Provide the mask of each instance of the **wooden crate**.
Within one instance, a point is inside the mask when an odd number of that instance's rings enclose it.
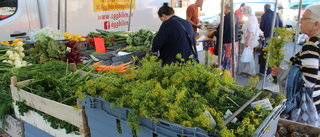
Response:
[[[10,137],[10,136],[13,137],[24,137],[24,131],[23,133],[24,129],[23,122],[9,115],[7,115],[6,118],[6,126],[2,125],[0,121],[0,137],[1,137],[1,134],[3,137],[7,137],[3,135],[2,134],[6,134]],[[1,133],[1,128],[3,128],[4,132],[7,132],[5,133]]]
[[[8,134],[4,133],[0,133],[0,137],[9,137]]]
[[[27,84],[33,80],[29,80],[18,82],[17,83],[17,79],[14,75],[11,79],[11,85],[10,85],[12,97],[14,101],[14,106],[15,116],[20,119],[56,137],[85,137],[89,136],[90,132],[89,127],[88,129],[87,121],[84,110],[84,106],[79,109],[75,108],[58,102],[44,98],[21,89],[16,88]],[[20,102],[25,101],[25,104],[33,108],[50,115],[58,119],[63,120],[79,128],[81,135],[71,134],[66,134],[65,129],[55,129],[50,126],[50,124],[45,121],[42,116],[37,113],[33,111],[29,111],[23,116],[19,114],[18,108],[15,104],[16,100]]]
[[[0,127],[0,137],[11,137],[6,133],[5,133]]]

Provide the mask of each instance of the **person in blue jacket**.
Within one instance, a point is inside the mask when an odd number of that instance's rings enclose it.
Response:
[[[174,62],[184,62],[190,60],[198,60],[198,55],[196,49],[196,42],[194,32],[192,27],[190,23],[186,20],[179,17],[175,15],[175,11],[172,7],[168,6],[168,3],[164,3],[162,7],[158,11],[158,15],[162,23],[153,41],[151,49],[152,52],[156,52],[159,51],[160,53],[159,59],[163,60],[162,65],[168,65]],[[184,61],[181,61],[181,59],[177,59],[177,54],[181,54]]]
[[[264,13],[261,18],[260,28],[263,33],[265,40],[263,47],[263,48],[268,44],[266,44],[269,39],[270,39],[271,35],[272,28],[272,24],[274,12],[269,8],[271,8],[270,4],[265,4],[264,9],[265,12]],[[266,60],[264,57],[265,52],[263,51],[262,50],[259,56],[259,72],[257,75],[261,77],[264,75],[265,70]],[[275,22],[275,26],[273,27],[283,27],[283,24],[278,13],[277,12]],[[267,71],[267,75],[271,73],[271,68],[268,68]]]

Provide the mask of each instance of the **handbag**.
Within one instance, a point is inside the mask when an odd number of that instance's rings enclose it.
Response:
[[[186,34],[188,38],[189,44],[191,48],[191,50],[194,56],[194,60],[198,63],[199,63],[197,52],[196,52],[194,43],[192,41],[191,36],[187,33],[186,29],[180,21],[175,18],[172,19],[174,19],[180,24]]]
[[[320,126],[319,116],[317,112],[317,110],[314,104],[312,99],[311,98],[308,94],[306,90],[303,90],[302,94],[301,92],[301,97],[300,104],[298,108],[294,108],[291,113],[291,120],[294,121],[311,125],[318,127]]]

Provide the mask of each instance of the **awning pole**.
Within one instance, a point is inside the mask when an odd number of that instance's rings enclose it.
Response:
[[[225,1],[223,0],[221,0],[221,8],[220,17],[220,21],[219,36],[220,34],[219,39],[220,39],[218,45],[219,48],[218,53],[218,68],[221,68],[221,62],[222,58],[221,60],[222,55],[220,54],[222,54],[223,42],[223,37],[224,21],[224,11]]]
[[[275,24],[277,12],[278,0],[276,0],[275,3],[274,11],[273,16],[271,30],[271,34],[270,38],[274,37],[273,36],[273,32]],[[265,84],[267,72],[268,66],[268,62],[270,54],[270,53],[268,50],[267,57],[265,67],[263,82],[262,86],[263,90],[265,88]]]
[[[234,79],[236,79],[236,72],[235,68],[237,68],[236,66],[238,63],[236,59],[235,48],[236,50],[235,46],[236,48],[235,43],[235,24],[236,22],[234,20],[234,1],[232,0],[230,0],[230,9],[231,9],[230,13],[231,23],[230,22],[231,27],[231,31],[232,35],[231,34],[232,45],[232,49],[231,53],[232,57],[232,62],[229,62],[233,64],[231,70],[232,68],[232,72],[231,73],[233,74],[231,74]]]
[[[130,5],[129,18],[128,27],[128,31],[130,31],[131,21],[132,7],[132,0],[130,0]]]
[[[295,36],[294,47],[293,52],[293,56],[296,52],[297,42],[299,42],[298,38],[299,38],[300,25],[299,22],[301,14],[302,4],[302,0],[300,0],[299,4],[297,21],[296,21]]]

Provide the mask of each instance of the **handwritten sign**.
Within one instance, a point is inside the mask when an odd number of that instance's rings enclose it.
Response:
[[[94,0],[94,5],[93,3],[94,8],[94,12],[108,11],[125,10],[130,10],[131,2],[132,1],[132,9],[136,9],[136,2],[135,0]]]

